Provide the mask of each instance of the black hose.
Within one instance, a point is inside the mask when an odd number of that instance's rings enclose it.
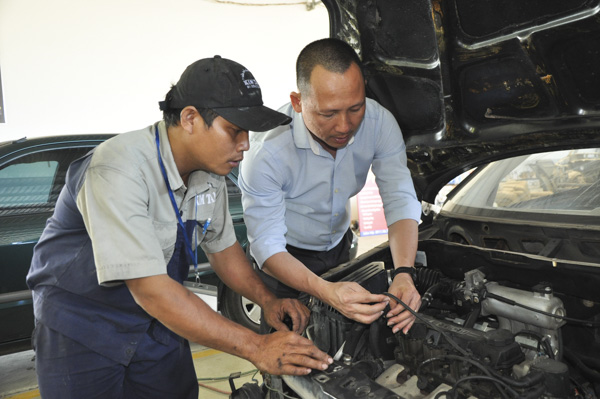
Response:
[[[420,379],[421,373],[421,368],[426,365],[435,361],[450,360],[463,361],[472,365],[476,367],[482,371],[486,376],[491,378],[495,378],[487,367],[476,360],[466,357],[459,356],[455,355],[445,355],[439,357],[427,359],[417,366],[416,374]],[[500,382],[494,382],[494,384],[498,390],[501,394],[503,398],[507,399],[507,394],[501,389]]]
[[[416,376],[420,377],[422,367],[423,367],[430,363],[447,360],[462,361],[470,364],[476,367],[486,374],[486,375],[491,376],[491,373],[487,367],[478,361],[470,358],[456,355],[445,355],[441,356],[427,359],[419,364],[416,371]]]
[[[543,385],[525,395],[520,396],[520,399],[536,399],[540,397],[544,394],[546,389],[545,385]]]
[[[600,373],[590,368],[571,350],[565,347],[563,351],[565,359],[580,370],[583,375],[589,380],[591,380],[595,382],[600,383]]]
[[[596,368],[600,369],[600,359],[591,357],[586,355],[579,354],[579,358],[587,365],[591,368]]]
[[[348,355],[352,358],[354,358],[356,349],[364,331],[367,329],[367,325],[360,323],[355,323],[347,333],[346,336],[346,342],[344,346],[343,353]]]
[[[381,328],[381,318],[371,323],[369,330],[369,347],[372,353],[375,358],[383,358],[379,346],[379,340]]]
[[[519,394],[504,382],[494,377],[486,376],[468,376],[460,379],[455,382],[451,390],[453,393],[453,397],[456,399],[457,395],[456,389],[458,385],[466,381],[473,380],[485,380],[493,382],[502,385],[513,397],[518,398]],[[498,387],[499,391],[503,392],[499,387]]]
[[[443,275],[442,273],[436,270],[420,267],[416,267],[417,281],[414,282],[416,287],[417,285],[421,289],[425,290],[429,289],[432,285],[438,284]]]
[[[544,348],[544,350],[549,357],[551,359],[555,359],[555,356],[551,345],[548,337],[546,336],[544,337],[543,337],[541,341],[542,345]]]
[[[450,336],[444,331],[440,328],[436,326],[428,321],[422,318],[418,313],[411,309],[408,305],[392,294],[388,292],[384,292],[383,294],[388,296],[401,305],[414,316],[432,329],[440,333],[453,348],[464,356],[466,357],[470,357],[470,354],[464,349]]]
[[[492,370],[492,375],[509,385],[516,388],[528,388],[536,385],[543,384],[545,377],[543,373],[538,371],[533,371],[518,380],[506,377],[499,374]]]
[[[419,312],[421,312],[427,308],[431,303],[433,299],[434,294],[442,287],[442,284],[438,282],[427,289],[421,298],[422,303],[418,311]]]

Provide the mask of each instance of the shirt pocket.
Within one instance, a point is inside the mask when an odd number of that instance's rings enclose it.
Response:
[[[193,248],[196,249],[196,244],[199,246],[207,234],[211,229],[214,217],[216,194],[210,190],[190,198],[187,202],[185,207],[185,211],[182,216],[183,221],[195,221],[195,228],[194,232],[190,238]]]

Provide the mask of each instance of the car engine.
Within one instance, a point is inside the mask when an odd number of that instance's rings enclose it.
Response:
[[[466,271],[462,280],[445,276],[439,270],[418,266],[416,285],[422,295],[422,305],[409,332],[393,334],[383,317],[368,326],[346,318],[334,309],[312,297],[303,299],[311,311],[311,321],[305,334],[321,349],[334,357],[334,363],[325,371],[315,371],[307,376],[265,376],[268,398],[374,398],[381,399],[404,398],[408,399],[467,398],[596,398],[594,377],[598,374],[579,361],[565,362],[566,350],[563,346],[561,328],[565,325],[567,317],[563,301],[557,297],[550,283],[541,283],[529,289],[518,288],[488,280],[483,270],[475,269]],[[391,270],[383,261],[375,261],[362,266],[340,280],[356,281],[373,293],[386,293],[391,281]]]

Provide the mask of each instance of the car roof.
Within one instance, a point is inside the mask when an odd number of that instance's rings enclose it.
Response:
[[[419,198],[432,203],[440,188],[459,174],[481,164],[517,155],[553,150],[599,146],[600,139],[600,0],[510,0],[416,0],[364,2],[357,0],[323,0],[330,14],[330,36],[345,40],[355,48],[362,59],[368,96],[375,99],[391,111],[399,122],[407,147],[408,162]]]
[[[17,158],[20,153],[28,153],[35,152],[36,147],[46,150],[50,148],[79,147],[93,147],[116,135],[114,134],[80,134],[76,135],[61,135],[41,137],[31,138],[26,138],[10,141],[0,142],[0,166],[5,160]]]

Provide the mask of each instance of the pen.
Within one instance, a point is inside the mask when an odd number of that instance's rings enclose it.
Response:
[[[203,231],[202,234],[205,235],[209,226],[211,222],[211,218],[208,218],[203,227]]]

